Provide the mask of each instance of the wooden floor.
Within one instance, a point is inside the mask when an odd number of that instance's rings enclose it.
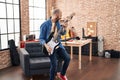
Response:
[[[95,57],[94,55],[92,62],[89,62],[88,56],[82,56],[82,70],[79,70],[78,67],[78,55],[74,55],[73,59],[71,60],[70,65],[68,69],[67,74],[68,80],[120,80],[120,59],[108,59],[99,57]],[[19,66],[15,67],[11,67],[3,70],[0,70],[0,80],[49,80],[49,75],[38,75],[30,77],[26,77],[23,73],[23,72]]]

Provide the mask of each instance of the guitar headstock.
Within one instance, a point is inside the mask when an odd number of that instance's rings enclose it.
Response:
[[[74,12],[72,13],[64,19],[62,19],[61,18],[60,23],[65,23],[69,21],[73,18],[74,15],[75,17],[75,13]]]
[[[75,13],[74,12],[65,18],[69,19],[67,20],[71,20],[73,17],[74,15],[75,17]]]

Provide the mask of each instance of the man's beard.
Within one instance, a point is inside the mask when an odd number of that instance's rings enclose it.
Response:
[[[56,20],[57,23],[61,18],[58,17]]]

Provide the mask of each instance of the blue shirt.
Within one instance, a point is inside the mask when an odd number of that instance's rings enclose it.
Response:
[[[40,40],[40,44],[44,45],[49,36],[51,32],[52,22],[50,18],[49,20],[45,21],[40,27],[40,34],[39,38]],[[60,30],[61,26],[59,21],[57,21],[56,24],[57,29]],[[62,48],[64,48],[61,43],[60,37],[59,35],[57,39],[60,43],[60,45],[58,45]],[[63,31],[59,33],[62,35],[64,35],[66,32],[66,30],[61,30]]]

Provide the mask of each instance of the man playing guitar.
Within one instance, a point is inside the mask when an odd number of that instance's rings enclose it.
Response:
[[[61,43],[60,36],[60,35],[64,35],[66,32],[66,23],[62,24],[63,26],[60,25],[59,19],[61,18],[62,14],[62,12],[58,9],[56,9],[52,11],[52,15],[51,18],[44,22],[40,27],[40,35],[39,40],[40,38],[40,43],[44,45],[47,52],[49,56],[51,64],[50,73],[50,80],[54,80],[57,66],[57,59],[58,57],[62,59],[64,62],[62,68],[60,72],[59,78],[62,80],[68,80],[65,74],[66,74],[67,69],[69,65],[70,59],[69,55]],[[51,48],[53,47],[49,46],[53,44],[54,43],[50,44],[47,44],[51,41],[54,42],[55,45],[55,41],[56,42],[60,43],[56,45],[54,49]]]

